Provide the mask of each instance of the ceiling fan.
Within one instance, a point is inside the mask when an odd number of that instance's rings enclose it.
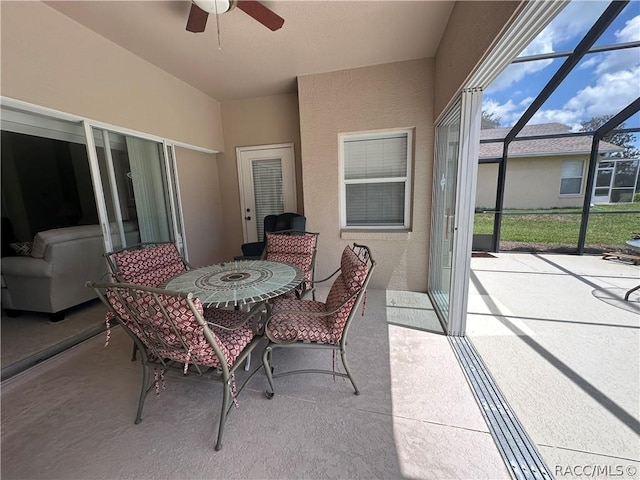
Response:
[[[186,30],[195,33],[204,32],[206,24],[209,14],[215,14],[219,15],[228,12],[237,7],[266,27],[273,31],[280,29],[284,23],[284,19],[258,1],[252,0],[192,0],[192,2],[187,23]]]

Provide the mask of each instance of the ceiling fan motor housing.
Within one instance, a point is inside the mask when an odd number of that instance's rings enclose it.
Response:
[[[234,0],[193,0],[193,2],[200,8],[210,14],[222,14],[227,12],[231,10],[236,6],[237,2]]]

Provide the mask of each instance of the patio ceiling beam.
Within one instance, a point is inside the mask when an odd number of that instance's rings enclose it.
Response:
[[[521,63],[565,57],[567,57],[573,53],[572,51],[563,51],[559,52],[555,52],[532,55],[522,57],[518,57],[511,62],[511,64]],[[627,42],[602,46],[594,47],[588,50],[585,54],[601,53],[625,49],[640,47],[640,41],[635,41],[631,42]]]
[[[592,136],[595,131],[581,131],[577,132],[561,133],[555,134],[537,135],[517,137],[511,140],[513,142],[519,141],[561,138],[566,138],[580,136]],[[611,134],[626,133],[631,133],[640,131],[640,127],[633,127],[631,128],[617,129],[606,132]],[[480,144],[500,143],[504,143],[505,137],[501,138],[491,139],[484,139],[480,140]]]

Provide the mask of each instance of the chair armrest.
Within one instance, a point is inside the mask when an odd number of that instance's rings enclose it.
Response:
[[[309,281],[306,283],[310,283],[312,286],[316,284],[325,282],[329,280],[335,276],[339,271],[340,273],[340,268],[339,268],[336,270],[327,277],[323,279],[319,280],[315,280]]]
[[[230,326],[228,325],[222,325],[210,320],[206,320],[207,325],[227,331],[233,331],[238,329],[245,325],[255,317],[257,316],[261,316],[265,313],[266,309],[264,301],[252,306],[250,310],[237,323]],[[262,335],[264,330],[264,325],[258,320],[250,324],[254,335]]]

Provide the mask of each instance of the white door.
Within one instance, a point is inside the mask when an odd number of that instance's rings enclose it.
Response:
[[[251,147],[241,147],[237,148],[238,173],[244,238],[244,242],[254,242],[263,240],[263,231],[264,217],[271,214],[278,214],[288,212],[297,212],[297,206],[293,144],[281,144]]]
[[[596,204],[599,203],[609,203],[614,171],[614,161],[601,161],[598,166],[596,174],[596,178],[594,184],[594,189],[592,199],[592,203]]]

